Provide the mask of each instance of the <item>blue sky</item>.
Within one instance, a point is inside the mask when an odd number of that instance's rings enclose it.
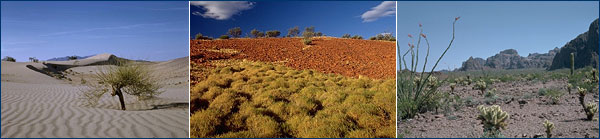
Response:
[[[164,2],[145,2],[141,1],[131,2],[100,2],[96,1],[76,2],[13,2],[1,1],[1,57],[10,56],[20,61],[27,61],[29,57],[35,57],[41,60],[45,60],[50,58],[74,55],[84,56],[105,53],[111,53],[123,58],[157,61],[164,61],[189,55],[188,24],[188,1]]]
[[[503,50],[512,48],[517,50],[521,56],[526,56],[530,53],[545,53],[556,47],[561,47],[578,35],[587,31],[592,21],[598,18],[599,10],[598,1],[582,2],[520,2],[514,1],[496,2],[410,2],[398,1],[397,6],[398,10],[398,43],[403,54],[408,48],[409,39],[406,34],[417,35],[419,31],[418,24],[422,22],[424,32],[430,41],[431,46],[430,61],[435,61],[448,45],[451,38],[452,28],[452,23],[455,17],[460,16],[461,18],[456,25],[456,38],[453,45],[439,64],[436,70],[459,68],[470,56],[485,58],[494,55]],[[426,51],[421,51],[420,65],[424,57]],[[433,66],[434,62],[429,62],[427,71]],[[426,45],[422,45],[421,50],[426,50]]]
[[[369,1],[347,1],[343,2],[333,1],[275,1],[271,2],[265,1],[257,2],[192,2],[190,7],[191,17],[191,29],[190,33],[191,37],[198,33],[201,33],[206,36],[218,37],[225,34],[231,28],[240,26],[243,31],[243,37],[253,29],[257,29],[262,31],[271,30],[279,30],[283,36],[287,34],[289,28],[298,26],[302,32],[305,27],[314,26],[316,31],[320,31],[326,35],[339,37],[347,33],[354,35],[360,35],[367,38],[383,32],[395,33],[395,6],[394,2]]]

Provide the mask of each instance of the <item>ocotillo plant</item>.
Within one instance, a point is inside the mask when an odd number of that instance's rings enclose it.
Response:
[[[570,53],[570,60],[571,64],[570,62],[571,66],[570,73],[572,76],[574,73],[574,53]]]
[[[544,126],[547,137],[547,138],[551,138],[552,136],[552,130],[554,129],[554,125],[553,123],[548,121],[549,120],[545,120],[544,124],[543,122],[543,126]]]
[[[507,125],[506,121],[509,117],[508,113],[501,110],[500,106],[496,105],[493,105],[489,107],[486,107],[482,105],[481,105],[476,108],[480,111],[480,115],[478,115],[477,119],[481,121],[481,124],[483,124],[484,132],[484,137],[490,137],[495,138],[502,137],[500,130],[500,129],[504,129]]]
[[[430,46],[427,37],[423,32],[422,24],[419,24],[420,31],[416,47],[416,54],[414,50],[416,46],[412,43],[408,43],[409,49],[400,59],[401,50],[397,44],[397,51],[400,61],[400,70],[397,79],[397,89],[398,115],[400,119],[413,118],[417,113],[426,111],[429,106],[426,106],[427,100],[434,95],[438,88],[430,89],[424,89],[429,84],[431,75],[440,61],[452,45],[455,38],[455,25],[460,17],[456,17],[453,23],[452,30],[452,38],[449,44],[431,69],[431,72],[425,74],[425,70],[428,60]],[[424,62],[422,71],[419,74],[417,70],[421,39],[425,40],[427,44],[427,51]],[[411,59],[410,67],[408,67],[405,57],[410,51]],[[409,34],[408,36],[414,43],[413,36]],[[417,78],[421,80],[416,80]]]

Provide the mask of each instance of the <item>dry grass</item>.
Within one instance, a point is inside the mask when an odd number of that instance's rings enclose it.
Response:
[[[352,78],[334,74],[325,74],[310,70],[295,70],[284,66],[257,62],[232,60],[219,61],[220,65],[208,71],[208,76],[193,87],[191,91],[192,106],[191,127],[191,137],[248,137],[258,137],[262,138],[273,137],[296,137],[300,138],[317,137],[395,137],[395,84],[394,80],[375,80],[367,78]]]

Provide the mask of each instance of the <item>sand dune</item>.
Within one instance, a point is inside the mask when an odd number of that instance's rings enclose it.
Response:
[[[133,96],[125,96],[126,100],[127,111],[119,110],[118,98],[105,95],[96,107],[84,106],[84,102],[80,97],[78,92],[86,86],[80,84],[80,78],[88,79],[95,70],[107,65],[74,67],[69,69],[71,73],[65,75],[73,81],[57,79],[32,70],[25,66],[30,65],[36,67],[43,67],[42,63],[22,62],[2,62],[1,101],[1,134],[1,138],[45,137],[79,137],[83,138],[90,137],[104,137],[173,138],[187,138],[189,130],[189,115],[187,105],[172,105],[176,107],[168,107],[172,104],[187,103],[189,99],[187,63],[188,57],[170,61],[153,63],[149,65],[157,74],[168,73],[161,80],[165,85],[162,89],[163,93],[156,98],[138,103]],[[103,62],[102,55],[88,59],[98,58],[96,62]]]

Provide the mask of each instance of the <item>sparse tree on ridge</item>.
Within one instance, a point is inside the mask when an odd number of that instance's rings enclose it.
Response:
[[[242,31],[240,27],[237,27],[229,29],[227,34],[234,38],[238,38],[242,35]]]
[[[297,26],[293,27],[295,28],[290,28],[288,31],[288,35],[286,36],[291,37],[297,37],[300,33],[299,27]]]

